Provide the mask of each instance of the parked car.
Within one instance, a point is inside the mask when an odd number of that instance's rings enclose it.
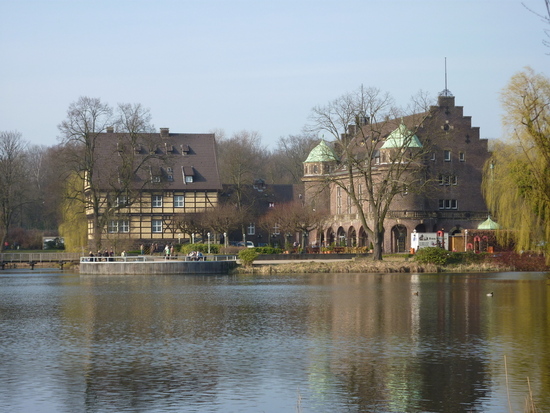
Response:
[[[248,248],[253,248],[255,247],[253,242],[251,241],[246,241],[246,246]],[[237,246],[242,247],[244,247],[245,245],[244,241],[241,241],[237,243]]]

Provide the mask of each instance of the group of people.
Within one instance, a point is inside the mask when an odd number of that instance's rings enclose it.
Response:
[[[113,261],[114,253],[113,248],[111,248],[110,251],[106,249],[102,252],[100,249],[95,255],[92,251],[89,252],[89,256],[91,261]]]
[[[187,256],[188,260],[193,261],[204,261],[205,259],[204,255],[199,251],[191,251]]]
[[[112,246],[110,250],[106,249],[103,251],[99,250],[96,254],[92,251],[89,252],[90,261],[114,261],[115,254]],[[165,259],[169,259],[176,256],[174,246],[168,243],[164,248],[165,249],[159,248],[157,244],[152,244],[150,252],[158,251],[157,249],[163,253]],[[141,256],[148,252],[145,246],[143,244],[140,246],[140,250]],[[126,257],[126,251],[122,251],[121,257]],[[200,259],[202,259],[202,254],[200,253]],[[192,254],[198,254],[194,251]],[[194,257],[199,257],[196,255],[194,255]]]

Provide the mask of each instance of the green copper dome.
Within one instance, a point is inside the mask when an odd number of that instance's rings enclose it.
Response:
[[[407,129],[407,128],[402,121],[399,127],[392,132],[390,134],[383,145],[382,145],[381,149],[400,148],[421,148],[422,145],[418,137]],[[406,140],[408,140],[408,144],[404,144]]]
[[[478,225],[478,229],[485,230],[495,230],[500,228],[500,225],[492,220],[490,219],[492,218],[488,217],[487,220],[482,223]]]
[[[312,149],[307,158],[304,162],[306,163],[325,162],[338,161],[338,158],[332,148],[328,146],[324,140],[321,141],[316,147]]]

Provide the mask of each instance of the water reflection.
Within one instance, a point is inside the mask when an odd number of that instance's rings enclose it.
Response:
[[[0,376],[0,410],[68,412],[125,411],[267,412],[294,411],[299,400],[301,412],[369,411],[416,412],[508,411],[504,355],[507,359],[510,398],[514,411],[522,412],[527,391],[526,376],[541,410],[550,410],[550,403],[543,398],[550,393],[548,290],[546,274],[532,273],[447,275],[363,274],[323,274],[269,277],[185,276],[147,277],[80,277],[76,275],[3,273],[0,277]],[[495,291],[494,297],[486,297],[487,291]]]

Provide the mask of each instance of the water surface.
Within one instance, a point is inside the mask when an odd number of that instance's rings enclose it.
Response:
[[[21,412],[402,412],[501,412],[508,411],[523,412],[529,384],[540,411],[550,411],[550,329],[547,273],[456,274],[452,275],[370,274],[316,274],[280,276],[132,276],[96,277],[54,272],[39,273],[20,270],[0,274],[0,411]]]

